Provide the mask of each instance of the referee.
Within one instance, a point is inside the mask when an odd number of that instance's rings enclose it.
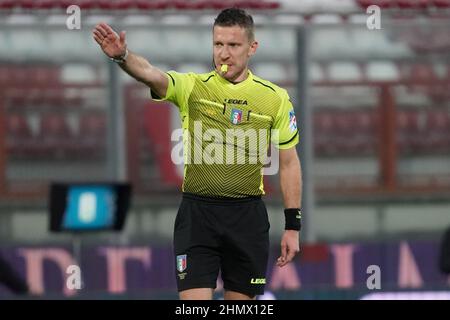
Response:
[[[285,229],[281,242],[281,254],[277,261],[279,267],[285,266],[299,251],[299,233],[301,225],[301,194],[302,190],[301,169],[295,146],[300,141],[294,111],[287,91],[255,75],[248,69],[248,61],[255,53],[259,43],[255,40],[253,18],[243,10],[235,8],[224,9],[216,18],[213,27],[213,48],[214,70],[206,74],[180,73],[174,71],[162,72],[142,57],[128,50],[124,30],[118,34],[105,23],[98,24],[93,31],[93,37],[106,55],[116,62],[128,74],[148,86],[153,99],[170,101],[178,107],[184,133],[184,162],[183,198],[175,221],[174,232],[174,248],[177,283],[180,299],[212,299],[219,271],[224,284],[224,299],[252,299],[264,293],[269,249],[269,223],[266,208],[261,198],[264,194],[263,181],[263,168],[269,138],[279,151],[280,181],[285,209]],[[254,145],[262,147],[262,153],[255,149]],[[278,139],[272,139],[274,131]]]

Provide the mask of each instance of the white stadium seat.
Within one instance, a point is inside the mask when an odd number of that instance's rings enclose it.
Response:
[[[367,68],[367,74],[368,80],[373,80],[377,81],[384,80],[398,80],[399,76],[399,73],[397,67],[391,62],[385,61],[387,62],[372,62],[368,63]]]

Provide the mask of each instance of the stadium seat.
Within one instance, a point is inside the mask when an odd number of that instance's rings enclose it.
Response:
[[[442,111],[432,111],[428,112],[427,119],[427,128],[428,130],[437,131],[446,131],[450,129],[450,116],[448,111],[444,110]]]
[[[246,8],[258,10],[272,10],[280,8],[280,2],[276,1],[242,0],[195,0],[191,1],[175,0],[118,0],[114,1],[106,0],[78,0],[74,1],[64,0],[20,0],[16,1],[8,0],[2,0],[0,3],[0,9],[10,9],[19,8],[25,10],[41,10],[64,9],[71,5],[77,5],[83,10],[97,9],[104,10],[126,10],[134,8],[141,10],[163,10],[167,9],[186,10],[210,9],[215,10],[219,10],[233,6],[242,8]]]
[[[87,137],[91,136],[92,137],[105,137],[107,128],[106,123],[106,115],[102,113],[88,113],[81,116],[80,121],[80,133]]]
[[[265,63],[263,64],[256,64],[253,70],[255,75],[273,82],[276,83],[280,83],[287,80],[287,72],[282,64],[276,63]]]
[[[24,9],[33,9],[35,5],[35,2],[32,0],[18,0],[20,1],[16,1],[17,5]]]
[[[9,75],[9,67],[5,65],[0,65],[0,85],[7,84],[8,84],[9,80],[10,80]]]
[[[211,70],[207,65],[200,63],[187,63],[183,64],[181,64],[175,69],[179,72],[184,73],[192,72],[199,73],[206,73],[210,71]]]
[[[11,142],[12,146],[21,140],[26,139],[30,139],[32,135],[31,130],[27,122],[26,118],[19,114],[8,114],[6,117],[6,134],[7,140]]]
[[[420,130],[419,120],[418,113],[415,111],[407,111],[401,110],[397,112],[397,116],[398,126],[400,130],[404,130],[410,132],[416,132]]]
[[[109,5],[108,7],[108,2],[111,3],[111,1],[103,0],[91,1],[93,0],[80,0],[79,3],[80,9],[82,10],[86,10],[98,8],[102,9],[110,9]]]
[[[167,1],[158,1],[160,0],[153,1],[143,0],[139,0],[135,2],[138,9],[147,10],[156,10],[167,9],[169,6],[169,2]]]
[[[114,3],[115,4],[114,8],[118,10],[126,10],[131,9],[136,7],[136,5],[135,1],[129,0],[120,0]]]
[[[366,8],[372,5],[376,5],[383,9],[393,7],[394,5],[394,1],[388,0],[358,0],[356,1],[361,7]]]
[[[397,68],[392,62],[386,61],[384,62],[372,62],[368,63],[367,68],[367,76],[369,81],[385,81],[387,80],[394,81],[399,79],[399,73]]]
[[[14,137],[18,137],[23,138],[31,137],[31,131],[28,125],[26,118],[25,118],[20,114],[10,114],[6,116],[7,135],[10,135]]]
[[[48,48],[45,47],[46,39],[43,33],[37,32],[31,29],[19,29],[14,32],[15,36],[14,37],[10,37],[9,42],[11,47],[9,51],[14,55],[25,52],[28,54],[32,54],[38,56],[48,56]]]
[[[325,79],[325,73],[324,69],[323,64],[316,63],[312,63],[309,69],[310,75],[309,75],[312,82],[317,82],[324,81]]]
[[[420,110],[401,110],[397,112],[398,136],[397,136],[399,143],[400,153],[424,153],[431,152],[433,148],[430,143],[429,138],[429,132],[426,127],[427,123],[427,112]]]
[[[81,155],[88,157],[96,157],[101,155],[104,151],[106,147],[107,125],[107,121],[105,113],[95,113],[91,112],[80,115],[79,126],[79,134],[76,138],[76,144],[79,151]]]
[[[66,155],[73,142],[73,135],[69,127],[63,114],[55,113],[50,113],[46,114],[42,114],[41,117],[40,131],[36,142],[39,144],[39,154],[44,155],[47,157],[60,157]]]
[[[11,113],[6,116],[6,148],[9,155],[13,157],[30,155],[30,146],[32,146],[33,140],[33,136],[32,131],[27,121],[27,120],[23,114],[15,113]]]
[[[431,3],[431,1],[427,0],[397,0],[396,3],[399,8],[404,9],[424,9],[428,7]]]
[[[335,146],[332,142],[335,124],[333,120],[333,111],[323,110],[325,111],[319,111],[314,113],[314,148],[317,155],[321,156],[325,156],[333,154],[336,152]]]
[[[354,131],[355,131],[353,136],[355,152],[362,155],[374,154],[377,139],[376,124],[376,113],[371,110],[364,110],[362,111],[356,111],[352,113],[351,118],[354,125]]]
[[[428,142],[429,150],[432,153],[443,153],[441,152],[450,153],[450,113],[445,110],[439,110],[437,111],[429,111],[427,115],[426,127],[425,130]]]
[[[92,66],[84,64],[67,63],[62,66],[61,71],[61,81],[65,83],[93,83],[96,79],[97,76],[96,71]]]
[[[330,79],[338,81],[348,81],[361,80],[362,78],[362,74],[360,69],[357,64],[351,63],[335,62],[330,64],[329,71],[330,75]]]
[[[36,9],[44,9],[48,10],[57,7],[58,3],[58,1],[54,0],[37,0],[39,1],[35,1],[34,5]]]
[[[0,9],[5,10],[10,10],[15,7],[15,5],[16,1],[12,0],[3,0],[1,1],[0,2]]]
[[[376,122],[377,120],[375,111],[362,109],[354,110],[345,110],[326,109],[314,112],[314,146],[316,153],[320,156],[362,156],[373,155],[376,151],[377,134],[376,129],[377,127]]]
[[[180,52],[183,52],[184,59],[191,59],[195,61],[198,60],[199,56],[206,59],[208,56],[211,60],[212,52],[212,41],[209,31],[208,34],[208,38],[204,37],[205,32],[194,33],[188,30],[181,28],[183,29],[171,30],[167,30],[159,31],[162,43],[164,43],[164,52],[161,52],[165,58],[170,57],[177,58]],[[195,46],[191,45],[195,43]]]
[[[450,0],[434,0],[432,1],[434,5],[438,8],[446,9],[450,7]]]
[[[412,79],[428,80],[432,80],[436,79],[432,66],[428,64],[415,64],[411,67],[410,71],[410,75]]]
[[[336,29],[316,30],[314,31],[314,35],[311,39],[311,55],[318,58],[323,55],[329,52],[333,52],[335,56],[338,55],[351,56],[355,54],[354,52],[353,42],[349,37],[349,33],[343,30],[341,30],[334,28]],[[371,44],[373,50],[373,41]],[[354,43],[355,47],[358,43]],[[365,39],[362,37],[361,41]]]

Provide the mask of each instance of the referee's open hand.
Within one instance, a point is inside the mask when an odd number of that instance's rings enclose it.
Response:
[[[282,267],[292,260],[296,254],[300,251],[299,246],[299,232],[295,230],[285,230],[285,231],[282,237],[281,244],[281,256],[277,260],[277,266]]]
[[[119,35],[106,23],[100,23],[94,28],[93,33],[93,37],[100,46],[103,51],[108,57],[113,58],[119,58],[125,55],[127,47],[125,39],[125,31],[121,31]]]

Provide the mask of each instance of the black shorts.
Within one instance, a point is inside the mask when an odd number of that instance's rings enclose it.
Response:
[[[242,293],[250,296],[264,294],[269,248],[269,223],[266,207],[260,197],[240,199],[223,199],[209,198],[188,194],[184,194],[175,222],[174,233],[174,248],[178,291],[195,288],[216,288],[217,278],[220,270],[225,289]]]

